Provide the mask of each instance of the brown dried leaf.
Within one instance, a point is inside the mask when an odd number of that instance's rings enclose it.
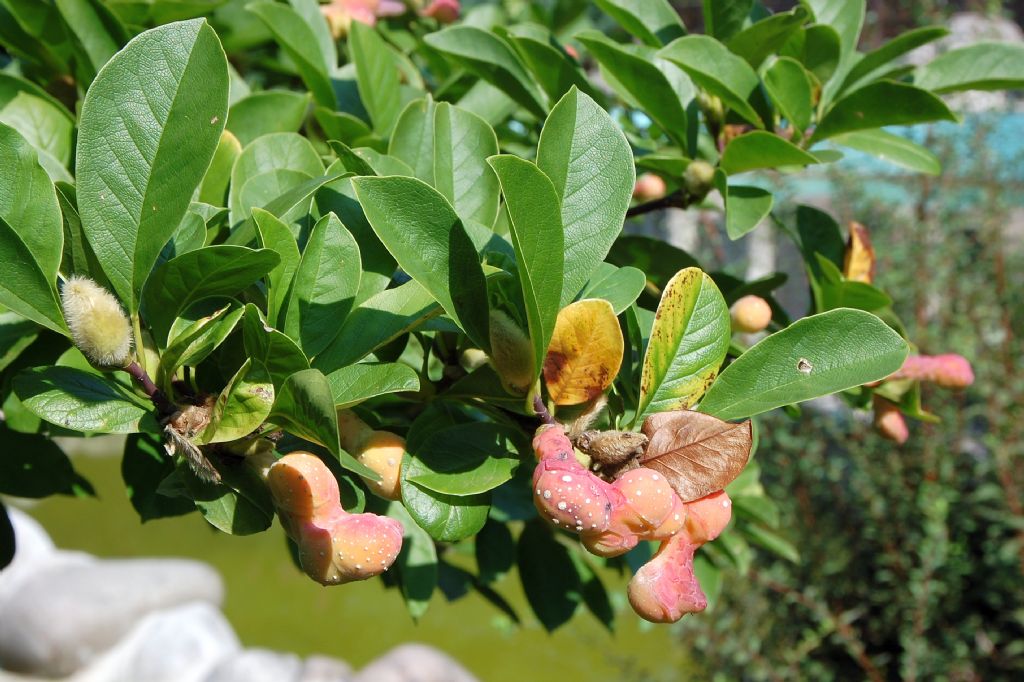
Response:
[[[722,489],[738,476],[747,463],[752,445],[751,422],[731,423],[696,411],[681,410],[653,414],[645,420],[641,431],[650,439],[647,448],[639,463],[664,475],[683,502],[692,501]]]
[[[875,254],[872,246],[867,228],[858,222],[851,222],[849,228],[850,235],[847,245],[844,263],[844,275],[847,280],[870,284],[873,280],[875,269]]]

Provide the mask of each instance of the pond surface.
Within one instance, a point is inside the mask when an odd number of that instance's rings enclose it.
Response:
[[[235,537],[214,531],[198,514],[141,524],[127,497],[119,472],[119,457],[76,457],[74,466],[95,485],[99,499],[50,498],[27,510],[45,526],[59,547],[86,551],[102,557],[177,556],[196,558],[215,566],[227,584],[224,610],[244,645],[291,651],[303,655],[318,653],[344,658],[357,668],[401,642],[416,641],[428,643],[449,653],[485,682],[563,682],[571,679],[628,681],[676,680],[685,677],[686,657],[682,647],[667,627],[646,625],[632,614],[625,600],[625,579],[615,575],[604,576],[619,615],[616,633],[610,634],[583,608],[569,624],[549,636],[530,613],[515,574],[506,577],[494,586],[515,608],[524,622],[517,627],[475,592],[451,604],[436,592],[430,608],[418,625],[412,622],[397,590],[386,590],[379,579],[325,589],[301,575],[289,560],[280,526],[255,536]]]

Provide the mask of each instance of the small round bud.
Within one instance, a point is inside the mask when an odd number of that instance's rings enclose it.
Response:
[[[759,332],[765,329],[772,320],[772,311],[770,305],[763,298],[753,295],[746,295],[734,302],[730,309],[733,329],[738,332],[745,333],[752,333]]]
[[[534,365],[533,348],[529,338],[522,330],[508,315],[501,311],[491,311],[490,320],[491,361],[501,380],[504,389],[512,395],[525,396],[536,380],[538,373]]]
[[[707,120],[708,124],[711,128],[716,128],[724,122],[724,109],[723,104],[720,98],[705,91],[701,91],[698,95],[697,100],[698,105]]]
[[[667,189],[665,181],[658,175],[651,173],[643,173],[637,178],[633,192],[633,198],[639,201],[649,201],[660,198],[665,195]]]
[[[61,301],[65,319],[71,332],[73,342],[91,363],[100,367],[125,367],[131,360],[132,336],[131,325],[118,300],[108,291],[89,278],[81,276],[73,276],[65,283],[61,292]]]
[[[703,199],[712,188],[715,170],[713,166],[707,162],[699,159],[695,159],[689,163],[683,175],[683,184],[687,192],[693,199],[698,201]]]
[[[443,24],[448,24],[452,23],[458,19],[460,12],[460,5],[459,0],[433,0],[422,12],[423,16],[431,17]]]
[[[901,445],[909,439],[909,430],[905,418],[895,403],[876,395],[873,397],[874,417],[874,425],[879,434],[885,438]]]

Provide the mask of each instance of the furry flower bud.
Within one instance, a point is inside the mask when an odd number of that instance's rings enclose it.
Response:
[[[73,342],[92,364],[102,367],[123,367],[131,361],[132,331],[131,325],[118,300],[108,291],[89,278],[82,276],[73,276],[65,284],[61,293],[61,301],[65,319],[71,332]]]

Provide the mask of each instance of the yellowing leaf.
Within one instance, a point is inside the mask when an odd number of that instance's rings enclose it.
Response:
[[[543,372],[549,394],[556,405],[573,405],[587,402],[597,397],[611,385],[620,368],[624,347],[623,336],[611,304],[603,299],[584,299],[568,305],[559,312],[552,339],[545,358]]]
[[[875,254],[869,236],[867,228],[856,222],[850,222],[850,236],[847,244],[844,263],[844,275],[847,280],[870,284],[873,279],[875,268]]]

